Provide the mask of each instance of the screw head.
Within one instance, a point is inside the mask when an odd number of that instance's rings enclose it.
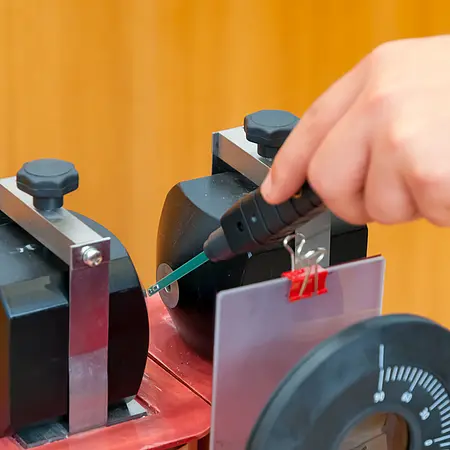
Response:
[[[83,261],[87,266],[91,267],[95,267],[101,264],[103,260],[103,258],[101,252],[97,249],[93,247],[85,247],[82,251],[82,257]]]

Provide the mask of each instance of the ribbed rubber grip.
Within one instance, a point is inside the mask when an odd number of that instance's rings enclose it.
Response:
[[[215,245],[211,249],[206,241],[204,249],[210,260],[215,261],[227,259],[235,255],[253,251],[281,240],[288,235],[293,233],[298,227],[320,214],[325,208],[322,201],[306,183],[299,193],[280,205],[270,205],[263,198],[259,188],[246,196],[230,208],[221,218],[221,238],[226,240],[226,245]],[[228,250],[220,254],[219,248]]]

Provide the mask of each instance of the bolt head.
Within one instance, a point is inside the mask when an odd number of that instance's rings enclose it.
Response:
[[[103,258],[101,252],[97,249],[93,247],[87,247],[82,250],[82,257],[83,261],[87,266],[91,267],[95,267],[101,264],[103,260]]]

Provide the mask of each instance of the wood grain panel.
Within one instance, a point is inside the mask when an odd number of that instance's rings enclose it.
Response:
[[[73,160],[81,172],[82,184],[79,192],[67,198],[67,205],[100,221],[118,235],[127,246],[146,284],[154,280],[155,241],[160,210],[168,190],[178,181],[207,174],[210,167],[211,132],[241,124],[245,114],[261,108],[285,108],[300,115],[318,95],[376,45],[386,40],[450,32],[450,4],[445,0],[370,0],[364,1],[248,0],[185,1],[176,0],[0,0],[0,174],[13,174],[24,161],[37,157],[54,156]],[[385,311],[409,311],[426,315],[450,325],[450,304],[445,297],[450,268],[446,260],[450,249],[449,231],[418,223],[396,227],[371,226],[370,253],[384,253],[388,263],[385,303]]]
[[[10,153],[9,136],[10,124],[9,119],[11,106],[9,92],[9,71],[10,67],[9,58],[10,52],[9,27],[10,23],[9,12],[9,4],[5,2],[0,2],[0,176],[6,174],[9,167],[9,159]]]

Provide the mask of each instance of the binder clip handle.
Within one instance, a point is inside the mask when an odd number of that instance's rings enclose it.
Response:
[[[320,295],[328,292],[326,283],[328,272],[318,264],[324,259],[327,250],[323,248],[318,248],[315,250],[311,250],[303,254],[303,248],[306,242],[306,238],[301,234],[287,236],[283,243],[286,249],[290,253],[291,261],[291,271],[283,273],[282,277],[289,279],[291,283],[289,295],[289,301],[293,302],[302,299],[309,298],[316,295]],[[290,240],[300,237],[300,242],[295,251],[290,246]]]

